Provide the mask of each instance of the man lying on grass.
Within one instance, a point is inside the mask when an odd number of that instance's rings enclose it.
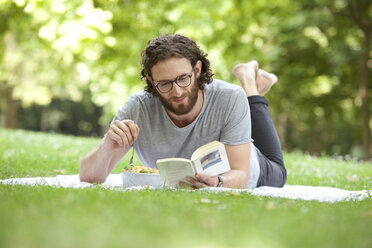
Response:
[[[264,96],[277,80],[275,75],[259,69],[256,61],[238,65],[233,68],[233,73],[241,83],[241,87],[214,79],[207,56],[193,40],[181,35],[164,35],[150,41],[142,53],[142,79],[147,82],[144,90],[131,96],[127,102],[120,108],[105,136],[97,146],[82,159],[80,167],[80,181],[94,183],[102,183],[135,142],[135,150],[142,163],[148,167],[155,168],[157,159],[172,157],[189,158],[195,149],[216,139],[225,145],[231,170],[219,176],[211,176],[196,174],[194,178],[188,177],[187,181],[195,188],[222,186],[232,188],[240,188],[264,186],[282,187],[286,180],[286,170],[284,165],[280,143],[268,108],[268,103]]]

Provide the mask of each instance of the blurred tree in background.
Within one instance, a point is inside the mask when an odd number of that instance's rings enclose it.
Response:
[[[80,135],[102,135],[118,109],[131,94],[142,89],[144,84],[140,81],[140,53],[150,39],[165,33],[180,33],[195,39],[204,51],[208,52],[216,78],[236,83],[230,69],[237,63],[255,59],[259,62],[261,67],[278,75],[279,82],[268,96],[272,113],[284,148],[288,150],[298,149],[315,154],[351,154],[356,157],[367,159],[372,157],[371,135],[372,123],[370,114],[372,53],[372,3],[368,0],[318,0],[312,1],[266,0],[254,1],[232,0],[179,1],[117,0],[82,0],[78,1],[56,0],[0,0],[0,124],[5,127],[58,132]]]

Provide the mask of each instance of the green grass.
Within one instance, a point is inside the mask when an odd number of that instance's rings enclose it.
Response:
[[[372,197],[359,201],[328,203],[252,196],[247,193],[236,194],[228,193],[213,194],[205,192],[150,190],[127,192],[113,191],[101,188],[67,189],[44,186],[31,187],[18,185],[0,185],[0,247],[372,247]],[[0,129],[0,178],[43,176],[54,176],[58,174],[78,174],[79,161],[81,157],[98,143],[98,139],[67,136]],[[318,158],[298,153],[285,153],[285,160],[288,171],[288,184],[317,185],[336,187],[353,190],[372,189],[372,164],[338,160],[327,157]],[[113,171],[119,173],[122,167],[128,163],[129,156]]]

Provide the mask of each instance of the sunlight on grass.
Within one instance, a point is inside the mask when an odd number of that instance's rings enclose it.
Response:
[[[352,190],[371,189],[372,181],[372,164],[360,162],[339,160],[328,157],[316,157],[297,152],[294,153],[285,153],[284,156],[288,174],[287,184],[313,185],[314,186],[330,186]]]

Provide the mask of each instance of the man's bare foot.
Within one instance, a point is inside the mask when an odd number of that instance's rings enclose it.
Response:
[[[257,89],[259,93],[259,95],[264,96],[270,89],[278,80],[277,76],[275,74],[269,73],[263,70],[259,69],[258,72],[256,80]]]
[[[259,70],[258,69],[258,63],[254,60],[251,61],[247,63],[242,63],[237,65],[232,69],[232,73],[237,77],[241,84],[247,96],[258,95],[259,95],[259,92],[257,88],[256,82],[256,78],[258,75]]]

